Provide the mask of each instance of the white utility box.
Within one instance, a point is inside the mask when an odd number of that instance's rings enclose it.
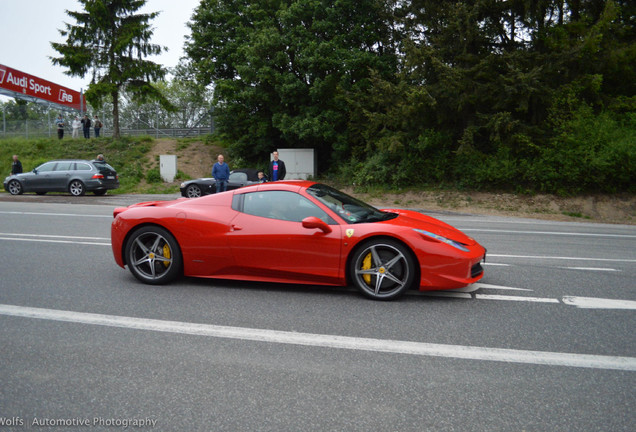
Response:
[[[277,149],[279,155],[279,159],[285,163],[286,171],[285,180],[301,179],[306,180],[307,178],[316,176],[316,162],[314,153],[314,149],[300,149],[288,148],[286,149]],[[270,159],[273,160],[273,159],[270,155]]]
[[[160,175],[162,179],[166,182],[173,182],[176,176],[177,172],[177,155],[160,155]]]

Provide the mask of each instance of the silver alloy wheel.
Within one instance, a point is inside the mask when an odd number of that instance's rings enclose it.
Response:
[[[186,190],[186,194],[188,198],[194,198],[202,196],[202,192],[199,186],[195,184],[193,184],[188,186]]]
[[[85,187],[83,183],[78,180],[74,180],[70,183],[69,188],[69,192],[74,196],[79,196],[84,195],[85,191]]]
[[[397,297],[411,286],[414,275],[414,263],[403,247],[393,242],[380,242],[370,243],[357,252],[353,262],[352,275],[355,285],[366,295],[374,299],[382,299],[387,300]]]
[[[134,267],[137,273],[149,282],[157,281],[165,277],[171,270],[174,263],[174,253],[167,239],[157,232],[150,231],[138,235],[132,242],[129,247],[129,265]]]
[[[17,195],[22,194],[22,185],[17,180],[13,180],[9,182],[8,187],[9,191],[11,195]]]

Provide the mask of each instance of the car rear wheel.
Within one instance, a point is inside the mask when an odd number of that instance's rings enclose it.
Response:
[[[16,180],[11,180],[8,185],[8,189],[11,195],[19,195],[23,193],[23,188],[20,182]]]
[[[195,184],[191,184],[193,185],[189,185],[186,189],[186,194],[188,198],[194,198],[202,196],[202,192],[200,187]]]
[[[84,195],[86,191],[85,189],[85,185],[79,180],[73,180],[69,185],[69,192],[74,196],[80,196]]]
[[[132,274],[141,281],[148,284],[164,284],[172,281],[181,274],[182,261],[180,247],[172,234],[163,228],[156,226],[145,226],[135,231],[129,238],[125,247],[125,256],[126,262]]]
[[[365,296],[377,300],[390,300],[398,297],[412,286],[416,273],[415,262],[409,250],[402,244],[389,239],[368,240],[355,251],[350,263],[350,274],[354,284]]]

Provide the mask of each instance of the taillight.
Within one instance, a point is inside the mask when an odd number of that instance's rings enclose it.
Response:
[[[96,174],[92,176],[92,179],[103,179],[104,177],[104,175],[100,174]]]

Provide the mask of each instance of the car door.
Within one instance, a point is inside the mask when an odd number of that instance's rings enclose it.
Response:
[[[68,183],[72,174],[74,167],[75,163],[71,161],[59,161],[56,165],[54,169],[49,175],[48,190],[55,191],[66,191]]]
[[[241,203],[238,214],[231,222],[231,231],[228,236],[229,245],[235,260],[244,276],[277,281],[330,284],[339,284],[341,272],[342,235],[341,226],[307,198],[295,192],[287,191],[259,191],[239,195]],[[309,216],[314,216],[324,221],[329,233],[317,228],[303,228],[302,220]]]
[[[25,190],[33,191],[38,192],[42,191],[45,192],[51,190],[50,185],[55,166],[58,162],[46,162],[35,169],[32,176],[31,174],[26,180],[25,178]]]

